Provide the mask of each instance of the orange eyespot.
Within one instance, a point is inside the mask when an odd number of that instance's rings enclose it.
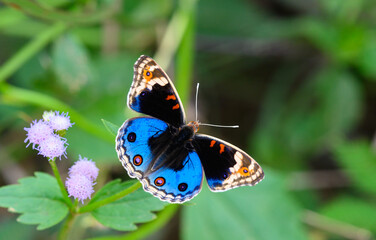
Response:
[[[163,186],[165,183],[165,179],[162,177],[157,177],[154,182],[155,185],[158,186]]]
[[[153,77],[153,73],[152,72],[148,70],[144,70],[143,75],[146,80],[147,81],[151,81],[149,80]]]
[[[133,164],[136,166],[140,166],[142,164],[143,160],[141,156],[140,155],[136,155],[133,159]]]
[[[248,168],[247,167],[243,167],[239,169],[238,172],[239,173],[243,176],[250,176],[251,173],[250,172]]]
[[[210,144],[210,147],[213,147],[215,145],[216,141],[214,140],[212,140]]]

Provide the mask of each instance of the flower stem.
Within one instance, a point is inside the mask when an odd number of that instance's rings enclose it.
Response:
[[[49,162],[54,174],[59,186],[65,202],[69,207],[70,208],[72,208],[72,203],[65,188],[58,170],[56,164],[55,159],[51,160],[49,160]]]
[[[75,199],[73,205],[72,203],[71,211],[75,213],[77,213],[78,209],[77,207],[78,205],[79,200],[77,199]]]
[[[58,235],[58,239],[61,240],[69,239],[67,238],[68,236],[69,230],[72,225],[75,215],[71,213],[70,212],[67,218],[62,226]]]
[[[128,188],[124,189],[124,190],[117,193],[109,197],[104,199],[85,206],[79,209],[78,208],[78,213],[83,213],[92,211],[100,207],[115,201],[135,191],[140,187],[142,186],[140,182],[137,181],[137,182]]]

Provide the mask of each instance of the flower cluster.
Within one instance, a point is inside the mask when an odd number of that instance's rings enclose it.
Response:
[[[84,200],[88,198],[90,199],[91,195],[94,191],[93,186],[95,185],[94,181],[95,181],[98,175],[99,169],[96,167],[95,162],[79,156],[79,161],[75,162],[75,164],[70,168],[68,173],[69,175],[65,183],[69,194],[69,196],[73,196],[76,200],[77,199],[83,203]]]
[[[46,156],[50,161],[55,158],[61,158],[61,156],[66,156],[67,140],[59,135],[65,134],[61,131],[65,131],[75,123],[71,123],[70,118],[67,113],[61,113],[61,115],[58,111],[52,112],[44,112],[43,119],[35,120],[31,123],[30,128],[23,128],[27,133],[27,138],[25,139],[25,143],[28,142],[27,147],[32,143],[32,148],[38,150],[40,155]]]

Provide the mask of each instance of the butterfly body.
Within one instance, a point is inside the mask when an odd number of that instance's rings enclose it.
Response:
[[[134,65],[134,80],[128,95],[128,105],[131,109],[151,116],[132,118],[124,122],[118,133],[116,140],[116,149],[120,160],[130,177],[139,179],[142,183],[145,190],[164,201],[175,203],[181,203],[189,200],[198,194],[201,189],[204,173],[211,191],[223,191],[243,185],[254,185],[263,179],[264,174],[259,164],[243,151],[236,147],[222,140],[210,136],[197,133],[199,125],[197,121],[190,122],[186,125],[183,106],[172,83],[164,71],[149,57],[142,55]]]

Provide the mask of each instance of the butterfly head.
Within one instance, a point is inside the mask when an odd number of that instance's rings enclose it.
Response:
[[[191,121],[186,125],[192,128],[194,133],[196,133],[199,129],[199,122],[197,121]]]

